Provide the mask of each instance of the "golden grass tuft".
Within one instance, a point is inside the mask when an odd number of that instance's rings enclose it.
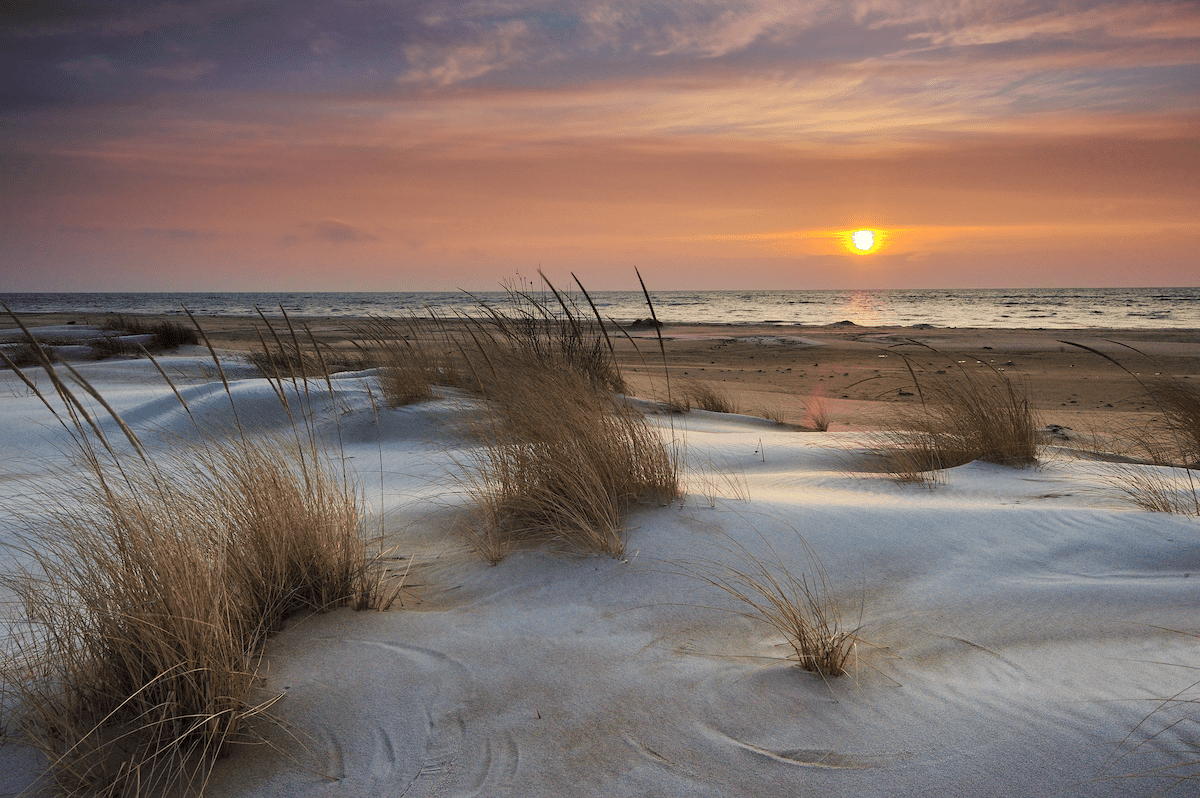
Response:
[[[809,563],[810,572],[797,575],[786,566],[776,549],[763,539],[770,556],[764,559],[757,556],[741,543],[734,542],[728,550],[729,557],[725,560],[683,566],[684,573],[720,589],[750,609],[739,614],[767,623],[786,639],[792,650],[790,658],[802,669],[827,677],[835,677],[845,673],[857,650],[857,629],[847,629],[842,623],[842,610],[833,594],[828,574],[812,546],[797,533],[797,538]]]
[[[42,361],[55,393],[46,395],[31,381],[25,381],[73,437],[77,463],[42,493],[33,512],[25,515],[26,530],[18,556],[23,563],[1,581],[18,599],[24,614],[7,620],[7,655],[0,667],[5,726],[10,736],[43,752],[51,765],[39,789],[69,795],[121,796],[202,790],[215,759],[247,736],[247,720],[266,711],[277,697],[255,695],[263,643],[291,612],[344,606],[385,608],[389,599],[363,537],[362,500],[340,465],[313,434],[313,416],[294,420],[291,435],[271,438],[198,432],[193,444],[151,453],[78,371],[70,370],[76,384],[107,409],[128,440],[111,442],[49,360]]]
[[[1068,341],[1060,341],[1101,357],[1127,373],[1142,387],[1148,402],[1159,408],[1159,415],[1137,429],[1125,431],[1125,437],[1133,441],[1134,453],[1161,467],[1149,468],[1134,464],[1119,464],[1109,482],[1134,503],[1151,511],[1200,516],[1200,485],[1194,472],[1200,465],[1200,390],[1169,374],[1147,382],[1113,356],[1089,346]],[[1121,342],[1108,341],[1153,362],[1144,352]]]
[[[622,526],[631,508],[639,501],[668,501],[679,494],[679,462],[657,430],[615,391],[624,387],[610,341],[595,305],[579,285],[597,321],[588,325],[570,300],[547,282],[550,294],[539,296],[530,291],[511,292],[513,302],[508,310],[484,306],[485,318],[471,323],[455,345],[460,354],[463,386],[472,388],[484,401],[483,411],[473,428],[482,445],[464,461],[464,484],[477,506],[471,536],[482,555],[495,564],[516,546],[552,544],[579,551],[619,556],[623,550]]]
[[[1033,465],[1037,458],[1041,424],[1037,413],[1030,403],[1025,384],[990,366],[973,370],[956,363],[944,374],[919,373],[911,358],[899,352],[909,369],[920,402],[915,406],[899,408],[896,428],[885,434],[885,443],[875,449],[884,469],[898,480],[930,483],[937,480],[939,471],[976,460],[1017,467]]]
[[[381,390],[389,407],[399,407],[432,399],[434,385],[458,384],[458,370],[444,352],[445,347],[435,347],[422,327],[422,320],[412,317],[404,319],[393,319],[380,317],[354,328],[355,335],[362,341],[358,345],[366,361],[376,366]]]
[[[679,383],[672,397],[680,412],[685,412],[692,408],[713,412],[731,414],[739,412],[738,404],[732,395],[710,383],[693,380],[689,380]]]
[[[679,493],[678,465],[659,434],[642,415],[611,394],[598,388],[587,376],[568,369],[547,370],[543,364],[513,353],[494,352],[488,357],[497,367],[485,384],[486,411],[474,428],[483,444],[466,464],[466,484],[479,509],[473,536],[481,553],[492,563],[501,560],[514,546],[553,543],[575,550],[619,556],[623,551],[622,524],[633,504],[646,500],[669,501]]]

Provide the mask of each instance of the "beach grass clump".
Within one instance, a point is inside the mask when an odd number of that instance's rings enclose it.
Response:
[[[164,320],[155,323],[151,329],[155,351],[167,351],[176,349],[182,346],[194,346],[200,343],[195,329],[186,326],[179,322],[171,320]]]
[[[1133,441],[1133,453],[1142,457],[1153,466],[1125,463],[1116,465],[1110,483],[1136,505],[1152,511],[1200,516],[1200,485],[1195,472],[1200,466],[1200,390],[1175,376],[1159,372],[1155,379],[1145,380],[1115,357],[1092,347],[1068,341],[1060,342],[1084,350],[1103,358],[1131,376],[1141,387],[1148,403],[1156,407],[1159,413],[1149,421],[1123,433],[1126,439]],[[1117,341],[1108,341],[1152,362],[1152,358],[1140,350]]]
[[[147,320],[138,316],[127,316],[117,313],[108,313],[98,325],[102,330],[129,335],[142,335],[151,333],[151,326]]]
[[[572,303],[550,285],[550,294],[541,297],[529,291],[514,292],[510,309],[485,307],[485,317],[466,326],[466,335],[455,343],[461,357],[463,378],[484,401],[484,411],[473,427],[481,445],[464,465],[464,481],[478,508],[471,535],[481,553],[491,562],[499,561],[516,546],[554,544],[573,550],[619,556],[623,551],[622,525],[632,507],[640,501],[668,501],[680,494],[679,463],[660,433],[615,391],[624,387],[606,331],[594,304],[580,286],[596,318],[595,326],[587,325]]]
[[[883,445],[875,448],[885,470],[898,480],[928,483],[937,479],[937,472],[976,460],[1017,467],[1035,464],[1041,437],[1039,416],[1029,399],[1025,384],[988,365],[972,370],[948,358],[955,367],[932,374],[919,371],[914,361],[901,353],[910,372],[919,401],[916,405],[897,409],[898,418],[894,429],[886,433]]]
[[[365,362],[377,368],[379,386],[389,407],[399,407],[432,399],[434,385],[455,385],[461,382],[457,366],[448,354],[449,344],[444,341],[439,346],[433,339],[433,331],[441,328],[436,319],[424,320],[413,317],[398,319],[378,317],[355,327],[356,343]]]
[[[216,758],[249,735],[248,720],[267,711],[278,696],[260,695],[257,676],[265,640],[291,612],[344,606],[385,608],[389,597],[363,535],[361,495],[316,435],[313,412],[298,420],[293,402],[291,433],[273,438],[198,429],[193,442],[153,453],[77,370],[65,365],[73,384],[41,354],[41,363],[54,390],[45,393],[30,379],[24,381],[71,434],[76,463],[43,489],[23,518],[27,529],[16,553],[16,568],[1,579],[24,611],[6,619],[5,654],[0,668],[5,734],[42,752],[50,764],[42,788],[59,794],[115,796],[201,791]],[[105,408],[124,436],[111,441],[75,390],[80,389]],[[224,370],[213,356],[228,391]]]
[[[828,431],[831,421],[828,406],[824,399],[820,397],[810,397],[805,401],[806,426],[818,432],[824,432]]]
[[[195,329],[173,320],[162,320],[152,323],[140,317],[115,314],[106,317],[100,324],[100,328],[114,334],[102,336],[89,342],[94,358],[99,359],[121,355],[141,355],[142,350],[140,345],[123,340],[121,336],[152,336],[144,347],[152,352],[170,351],[186,345],[199,345],[199,338]]]
[[[1172,456],[1187,469],[1200,469],[1200,389],[1179,379],[1167,376],[1154,381],[1149,385],[1151,400],[1162,410],[1161,437],[1173,444],[1175,451]]]
[[[842,609],[834,594],[828,574],[812,546],[797,533],[796,537],[808,563],[808,571],[798,573],[787,565],[776,549],[763,538],[763,543],[769,555],[761,558],[740,542],[733,542],[722,559],[684,566],[684,572],[721,590],[749,609],[737,613],[769,624],[786,640],[793,653],[788,657],[800,668],[829,678],[845,674],[857,651],[857,630],[844,626]]]
[[[91,358],[95,360],[103,360],[116,357],[133,357],[140,356],[143,352],[142,346],[119,335],[107,335],[92,339],[87,342]]]
[[[696,408],[707,411],[730,414],[739,412],[739,407],[734,397],[728,392],[717,387],[711,383],[689,380],[678,385],[672,396],[673,400],[682,408],[682,413],[692,408]]]
[[[585,313],[573,298],[557,289],[541,274],[546,290],[536,291],[529,286],[506,286],[507,300],[503,305],[493,305],[479,299],[479,305],[486,317],[486,324],[478,324],[478,334],[513,351],[522,353],[525,359],[540,363],[548,370],[567,369],[584,376],[599,388],[619,393],[626,389],[615,357],[612,342],[599,311],[582,285],[575,279],[592,314]],[[477,350],[481,341],[475,340]]]
[[[35,343],[25,342],[0,348],[6,357],[4,364],[6,368],[21,369],[40,366],[42,361],[39,351],[52,362],[58,362],[59,358],[52,349],[40,346]]]
[[[547,369],[544,363],[520,353],[493,352],[487,357],[496,368],[483,383],[487,408],[474,429],[482,443],[467,465],[465,481],[478,509],[473,535],[479,550],[492,563],[500,560],[517,545],[556,544],[574,550],[619,556],[623,551],[622,525],[634,503],[651,500],[668,501],[679,494],[678,464],[663,439],[641,413],[625,404],[621,398],[599,388],[588,376],[569,369]]]

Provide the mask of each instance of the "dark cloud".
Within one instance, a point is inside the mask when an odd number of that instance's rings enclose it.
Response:
[[[178,242],[207,242],[215,239],[216,235],[209,231],[178,228],[142,228],[139,232],[144,236],[156,239],[161,239]]]
[[[311,225],[313,238],[338,243],[364,242],[378,240],[378,237],[363,229],[335,219],[329,219]]]

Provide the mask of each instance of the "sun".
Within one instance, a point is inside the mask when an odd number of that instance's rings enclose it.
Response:
[[[885,231],[877,229],[863,228],[859,229],[842,231],[837,234],[842,241],[846,249],[855,254],[863,255],[872,254],[880,250],[887,236]]]

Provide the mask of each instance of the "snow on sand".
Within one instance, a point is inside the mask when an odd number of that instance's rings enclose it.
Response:
[[[1105,483],[1105,464],[1061,457],[1024,471],[977,463],[953,469],[933,491],[851,472],[862,433],[804,434],[745,417],[698,412],[654,421],[682,439],[697,470],[685,501],[641,508],[628,522],[626,559],[521,551],[492,567],[468,551],[453,527],[465,501],[455,481],[455,454],[474,444],[454,432],[472,404],[453,395],[375,416],[365,388],[368,374],[337,377],[344,450],[370,503],[383,509],[396,544],[422,562],[417,594],[389,613],[339,611],[295,620],[269,644],[266,689],[285,694],[272,711],[286,725],[259,729],[275,746],[238,748],[217,766],[207,792],[211,796],[851,796],[1079,796],[1149,794],[1173,786],[1170,778],[1112,778],[1162,768],[1186,776],[1200,753],[1194,721],[1185,721],[1155,736],[1180,710],[1146,716],[1196,679],[1198,639],[1171,630],[1196,631],[1200,562],[1196,520],[1143,511],[1122,503]],[[859,629],[858,656],[848,676],[826,680],[786,662],[784,638],[686,569],[717,572],[739,546],[767,561],[773,549],[796,574],[811,567],[799,535],[812,546],[828,570],[847,625]],[[0,535],[10,535],[28,485],[64,462],[44,407],[5,373],[0,408],[4,477],[0,479]],[[149,440],[161,444],[190,428],[173,397],[144,360],[81,365],[81,369]],[[184,392],[196,411],[217,419],[229,402],[196,353],[164,358],[167,369],[190,377]],[[246,373],[231,375],[244,422],[266,429],[283,422],[269,387]],[[0,747],[0,795],[20,792],[41,766],[24,748]],[[1169,794],[1196,794],[1192,781]]]

